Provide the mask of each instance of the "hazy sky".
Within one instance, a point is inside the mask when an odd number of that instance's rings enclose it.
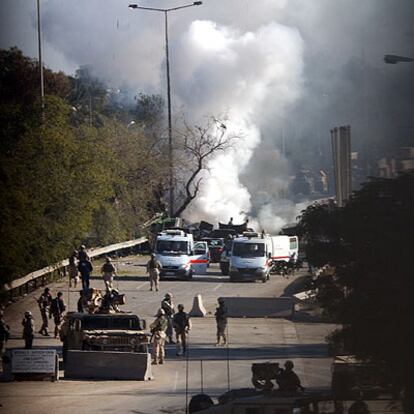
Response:
[[[414,64],[385,65],[383,55],[389,53],[414,57],[414,0],[205,0],[202,5],[171,13],[169,22],[171,70],[173,109],[183,111],[188,119],[198,121],[207,115],[228,113],[230,131],[244,130],[244,138],[236,150],[213,160],[201,197],[188,214],[191,218],[199,218],[200,210],[204,219],[227,221],[230,215],[241,220],[245,212],[254,211],[262,226],[277,228],[283,220],[291,221],[296,213],[294,208],[281,198],[293,168],[306,167],[315,160],[299,159],[301,149],[317,147],[324,151],[321,161],[329,160],[329,130],[334,126],[349,124],[352,128],[353,147],[374,157],[398,144],[408,145],[413,142],[414,126]],[[73,73],[79,65],[91,64],[96,75],[106,80],[110,85],[144,92],[165,94],[164,38],[163,14],[127,8],[130,1],[116,0],[41,0],[44,63],[52,69]],[[36,0],[1,0],[0,47],[18,46],[26,54],[37,57]],[[188,3],[174,0],[142,0],[141,6],[170,7]],[[285,158],[280,152],[282,134],[285,142]]]

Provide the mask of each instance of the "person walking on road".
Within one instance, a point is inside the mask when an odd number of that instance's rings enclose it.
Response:
[[[5,350],[6,344],[10,336],[10,329],[3,318],[3,310],[0,310],[0,360],[3,355]]]
[[[47,286],[37,301],[38,303],[42,319],[42,324],[41,328],[39,332],[40,334],[45,336],[49,336],[48,322],[49,318],[50,308],[52,300],[52,297],[50,293],[50,290]]]
[[[69,272],[69,287],[71,288],[73,283],[73,287],[75,288],[77,287],[78,279],[78,251],[76,250],[75,249],[69,258],[69,264],[68,268]]]
[[[166,332],[168,323],[167,319],[165,315],[165,311],[161,308],[157,312],[156,318],[150,326],[151,333],[152,353],[152,364],[155,365],[164,363],[165,353],[165,346]]]
[[[174,314],[173,321],[173,325],[176,335],[176,341],[177,347],[176,356],[184,355],[187,349],[188,337],[189,330],[191,329],[191,321],[189,316],[184,310],[184,305],[180,304],[179,303],[178,307],[178,312]]]
[[[223,339],[223,345],[224,347],[227,343],[226,333],[227,325],[227,318],[228,312],[223,298],[219,298],[218,301],[219,305],[220,306],[216,308],[215,316],[217,328],[217,339],[216,346],[220,346],[220,340]]]
[[[113,289],[113,283],[114,277],[116,274],[116,268],[112,262],[111,258],[110,257],[106,257],[105,262],[101,268],[101,271],[105,285],[106,289],[106,292],[111,292]]]
[[[61,325],[63,317],[63,313],[64,313],[66,309],[66,305],[63,299],[63,294],[62,292],[58,292],[56,298],[53,299],[51,303],[50,310],[50,315],[52,315],[54,319],[55,328],[54,331],[54,337],[58,339],[60,326]]]
[[[92,262],[88,259],[80,261],[79,260],[78,269],[81,275],[82,284],[82,288],[85,294],[89,289],[90,281],[90,275],[93,270]]]
[[[174,344],[173,337],[173,322],[172,324],[173,317],[175,313],[175,309],[174,304],[172,299],[173,297],[172,293],[167,292],[164,298],[161,303],[161,307],[164,311],[168,322],[168,327],[166,333],[170,344]]]
[[[24,315],[24,319],[22,320],[23,332],[23,338],[25,342],[25,349],[32,349],[34,336],[34,329],[35,331],[34,323],[32,315],[30,311],[26,311]]]
[[[160,275],[161,263],[156,259],[155,254],[151,253],[151,258],[147,263],[147,272],[149,275],[150,287],[150,291],[152,291],[154,286],[156,291],[160,290],[159,289],[159,281]]]

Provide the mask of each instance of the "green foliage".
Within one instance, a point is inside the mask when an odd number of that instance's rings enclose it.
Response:
[[[414,283],[412,272],[411,254],[414,243],[414,172],[401,175],[395,179],[374,179],[362,187],[342,209],[324,205],[310,207],[302,214],[300,227],[309,247],[308,256],[311,263],[318,265],[329,262],[336,267],[336,277],[320,287],[320,295],[325,305],[343,325],[342,329],[336,332],[332,339],[345,345],[346,349],[364,359],[385,363],[393,377],[393,383],[405,389],[411,382],[411,374],[414,370],[414,319],[411,306]],[[343,292],[337,296],[333,292]]]
[[[157,190],[164,178],[163,161],[158,142],[146,134],[138,123],[127,129],[123,116],[122,121],[106,116],[112,113],[106,105],[106,86],[92,77],[87,69],[81,68],[74,79],[45,69],[46,91],[45,108],[41,109],[38,87],[39,83],[37,61],[24,57],[18,49],[0,51],[0,88],[3,92],[0,98],[1,143],[0,154],[0,182],[3,191],[0,201],[0,223],[2,237],[0,241],[0,271],[4,283],[67,257],[72,249],[82,243],[101,245],[123,240],[139,235],[142,230],[140,224],[157,212]],[[129,108],[124,117],[130,117]]]

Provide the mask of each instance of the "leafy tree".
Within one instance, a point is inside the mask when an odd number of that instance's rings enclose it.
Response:
[[[300,227],[309,247],[308,253],[309,261],[317,265],[329,262],[336,267],[335,277],[319,288],[319,294],[325,307],[342,324],[342,328],[332,335],[331,340],[342,345],[348,351],[365,360],[377,362],[385,365],[394,385],[405,392],[405,400],[408,412],[413,412],[414,391],[412,377],[414,370],[414,319],[411,307],[414,284],[412,273],[411,251],[414,244],[414,172],[401,175],[395,179],[377,178],[363,185],[362,189],[354,194],[346,206],[341,209],[331,205],[310,206],[301,216]]]

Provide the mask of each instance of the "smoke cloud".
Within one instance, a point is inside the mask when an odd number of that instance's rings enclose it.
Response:
[[[228,133],[244,133],[235,149],[212,160],[200,197],[186,213],[188,218],[226,221],[232,216],[236,222],[248,216],[261,228],[275,232],[286,222],[292,222],[300,209],[289,200],[288,184],[291,176],[299,169],[331,169],[329,130],[334,126],[350,124],[352,128],[353,151],[360,151],[366,175],[373,174],[373,161],[401,146],[413,145],[414,64],[384,65],[384,53],[413,56],[414,32],[413,26],[414,4],[411,0],[390,1],[386,0],[314,0],[225,0],[205,0],[203,6],[180,10],[169,15],[170,49],[173,111],[183,111],[189,121],[200,124],[205,116],[228,114]],[[117,0],[41,0],[45,64],[72,74],[79,65],[92,64],[95,74],[116,87],[127,87],[132,91],[165,94],[164,37],[163,14],[127,8],[129,2]],[[28,55],[37,56],[36,19],[35,3],[23,0],[3,0],[1,4],[0,47],[17,45]],[[178,1],[145,0],[139,5],[153,7],[172,7],[183,3]]]

